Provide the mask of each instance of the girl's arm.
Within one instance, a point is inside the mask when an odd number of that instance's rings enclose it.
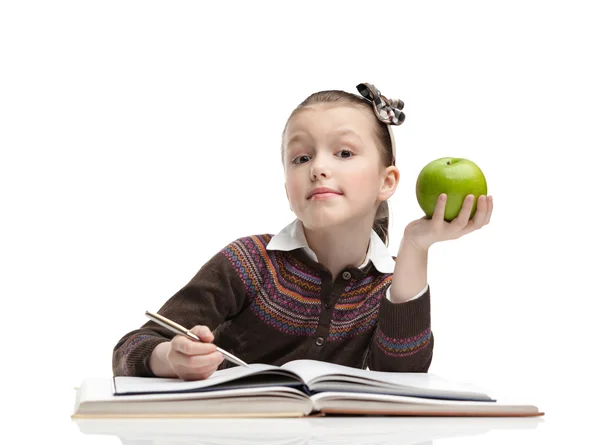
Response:
[[[367,358],[367,364],[370,370],[394,372],[427,372],[432,361],[434,341],[433,334],[431,330],[430,303],[430,289],[428,286],[425,293],[417,298],[401,303],[394,303],[386,298],[382,298],[379,313],[379,323],[373,335]]]
[[[433,335],[431,331],[430,316],[430,293],[427,284],[427,269],[428,249],[423,249],[404,236],[400,245],[388,298],[382,299],[380,310],[380,320],[372,341],[368,358],[368,365],[371,370],[398,372],[427,372],[432,361],[433,349]],[[415,299],[413,297],[427,285],[427,289],[423,295]]]
[[[493,209],[492,196],[480,196],[474,217],[469,218],[474,201],[474,195],[468,195],[465,199],[459,215],[451,222],[444,221],[446,194],[440,194],[432,218],[421,218],[412,222],[406,227],[397,258],[390,291],[390,299],[382,299],[378,326],[374,334],[367,359],[369,368],[374,370],[408,372],[427,372],[432,361],[434,338],[431,330],[430,295],[429,286],[421,297],[411,298],[427,285],[427,264],[428,250],[434,243],[458,238],[481,228],[489,223]]]
[[[202,325],[207,326],[211,331],[217,328],[222,322],[238,313],[242,309],[246,294],[244,285],[226,256],[219,252],[210,259],[185,286],[169,299],[161,308],[158,313],[190,329],[195,326]],[[162,343],[170,341],[174,336],[172,332],[153,322],[149,321],[138,329],[132,331],[123,336],[114,347],[112,365],[114,375],[154,376],[150,366],[150,360],[156,347]]]
[[[412,242],[409,238],[404,237],[401,242],[393,275],[392,283],[390,287],[390,300],[394,303],[404,303],[411,299],[427,286],[427,271],[428,249],[423,249]]]

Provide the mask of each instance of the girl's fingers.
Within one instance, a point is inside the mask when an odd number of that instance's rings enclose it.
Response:
[[[488,213],[487,208],[487,199],[485,195],[481,195],[478,199],[477,204],[477,209],[473,218],[472,222],[471,222],[473,230],[480,228],[483,226]]]
[[[201,341],[207,342],[211,342],[214,340],[214,336],[208,327],[203,325],[197,325],[193,327],[189,330],[199,337]]]
[[[473,206],[474,200],[474,195],[470,194],[465,197],[461,210],[459,214],[450,224],[457,230],[461,230],[466,227],[469,221],[470,217],[471,210]]]
[[[191,356],[185,356],[181,358],[181,366],[187,368],[197,370],[198,372],[202,372],[208,368],[218,367],[224,359],[224,356],[219,352],[217,351],[207,355]]]
[[[447,199],[447,195],[442,193],[438,197],[432,218],[432,221],[435,221],[439,223],[444,221],[445,208]]]
[[[172,339],[171,343],[174,350],[178,352],[189,356],[200,355],[204,355],[212,353],[216,351],[216,346],[211,343],[205,343],[196,341],[180,335],[178,335]]]
[[[492,213],[493,207],[493,201],[492,196],[488,196],[487,199],[487,211],[484,223],[484,225],[487,225],[490,221]]]

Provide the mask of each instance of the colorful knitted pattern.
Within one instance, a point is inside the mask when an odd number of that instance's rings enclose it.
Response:
[[[395,357],[404,357],[412,355],[427,347],[431,339],[431,329],[428,329],[418,335],[410,338],[401,339],[397,339],[386,336],[379,329],[375,338],[377,346],[381,349],[388,355]]]
[[[238,239],[221,251],[229,260],[245,284],[247,294],[251,300],[250,308],[259,319],[270,326],[289,335],[306,336],[314,335],[317,329],[321,312],[321,304],[320,293],[322,281],[316,271],[286,252],[266,250],[272,235],[257,235]],[[377,325],[380,301],[392,279],[391,275],[367,276],[361,280],[351,280],[336,304],[333,312],[328,341],[339,341],[373,330]]]

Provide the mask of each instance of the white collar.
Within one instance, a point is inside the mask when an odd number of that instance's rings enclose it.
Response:
[[[267,246],[267,250],[271,250],[290,251],[301,247],[307,255],[316,262],[318,262],[316,255],[308,245],[301,221],[297,218],[285,227],[277,234],[273,236]],[[371,260],[376,269],[382,273],[394,273],[395,262],[386,246],[374,230],[371,229],[370,240],[365,262],[358,267],[361,269],[368,265]]]

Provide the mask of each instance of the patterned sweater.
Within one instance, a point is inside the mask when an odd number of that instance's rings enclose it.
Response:
[[[267,250],[266,247],[273,235],[265,234],[240,238],[232,242],[206,262],[191,280],[165,303],[158,312],[184,326],[206,325],[213,331],[215,344],[247,362],[280,365],[292,360],[305,358],[380,371],[427,372],[431,362],[434,342],[430,326],[430,289],[415,300],[396,304],[385,298],[386,289],[391,285],[392,274],[381,273],[370,263],[366,268],[348,267],[334,280],[326,267],[310,258],[301,248],[290,251]],[[142,326],[124,335],[113,349],[113,375],[154,376],[148,364],[152,351],[161,342],[170,341],[174,334],[150,320]],[[235,366],[225,360],[219,368]]]

